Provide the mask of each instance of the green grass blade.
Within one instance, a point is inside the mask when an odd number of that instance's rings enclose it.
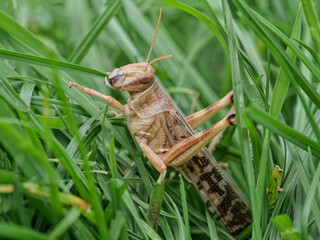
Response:
[[[277,60],[281,65],[286,73],[289,77],[288,79],[292,82],[296,82],[300,86],[310,99],[316,106],[320,108],[320,96],[306,79],[300,71],[292,62],[282,49],[282,47],[278,44],[267,30],[261,25],[260,21],[263,21],[264,25],[268,23],[260,16],[258,17],[250,8],[247,4],[240,0],[236,0],[235,2],[239,7],[244,14],[251,20],[249,23],[253,29],[258,35],[270,48],[275,56]],[[299,57],[304,56],[298,48],[289,40],[286,43],[294,52]],[[309,67],[316,72],[320,72],[308,59],[303,59],[307,62],[310,63]],[[284,38],[282,39],[287,39],[282,33],[278,33]],[[277,30],[272,28],[275,32]],[[310,65],[313,65],[311,68]]]
[[[306,18],[309,28],[310,33],[317,50],[318,56],[318,58],[316,59],[320,60],[319,56],[320,54],[320,28],[319,19],[317,15],[317,10],[312,0],[301,0],[301,1],[303,8],[304,14]]]
[[[284,238],[286,240],[302,240],[301,235],[294,227],[294,226],[291,220],[288,216],[284,215],[280,215],[271,220],[273,223],[279,231]]]
[[[305,202],[304,205],[302,213],[302,233],[303,239],[311,239],[308,229],[308,222],[309,216],[312,211],[312,201],[315,201],[316,197],[315,195],[318,187],[319,190],[320,172],[320,165],[318,162],[318,166],[316,172],[314,173],[312,182],[309,190],[307,194],[306,195],[307,197]],[[308,157],[311,158],[311,156]]]
[[[123,195],[122,194],[122,199],[126,206],[128,211],[130,212],[132,216],[135,220],[138,225],[140,230],[141,230],[142,235],[146,240],[147,238],[147,233],[144,231],[146,227],[141,220],[132,200],[132,199],[128,191],[125,191]]]
[[[122,230],[125,225],[126,219],[126,215],[124,213],[120,212],[119,212],[116,217],[110,230],[110,236],[112,236],[111,240],[112,239],[120,239],[121,233]]]
[[[308,147],[310,147],[312,154],[317,157],[320,157],[320,144],[311,139],[307,137],[303,134],[297,131],[273,117],[266,113],[256,108],[252,107],[248,109],[243,113],[253,120],[267,128],[271,131],[280,136],[286,139],[306,151],[308,151]]]
[[[276,82],[273,93],[269,111],[272,116],[278,117],[279,115],[286,97],[290,82],[287,75],[286,74],[283,69],[281,67],[277,77]],[[291,36],[291,38],[300,38],[301,32],[301,8],[300,8],[296,18],[295,22]],[[292,61],[295,61],[296,57],[295,56],[291,50],[287,48],[286,52]]]
[[[245,103],[244,93],[242,88],[241,79],[241,75],[238,50],[235,39],[235,35],[232,16],[229,7],[228,2],[224,0],[223,5],[225,13],[225,20],[227,28],[228,38],[229,54],[231,65],[232,83],[233,87],[234,99],[234,103],[237,116],[237,127],[238,133],[240,140],[240,147],[242,158],[242,162],[249,190],[253,219],[253,237],[258,240],[261,239],[260,225],[259,220],[259,213],[260,209],[257,209],[255,193],[255,180],[249,149],[250,149],[248,136],[244,121],[241,117],[244,111]]]
[[[263,142],[261,157],[259,160],[259,164],[260,166],[257,184],[257,199],[258,205],[263,206],[263,204],[266,200],[265,189],[266,188],[265,183],[267,178],[265,169],[266,169],[268,165],[270,145],[271,133],[268,128],[266,129]],[[281,67],[278,73],[274,90],[272,97],[269,111],[272,116],[278,117],[283,106],[287,93],[290,83],[288,77],[282,67]],[[299,9],[292,32],[291,37],[300,37],[301,29],[301,9]],[[296,57],[288,47],[286,52],[292,61],[295,61]]]
[[[103,12],[96,20],[93,24],[89,31],[85,36],[77,47],[70,56],[68,60],[73,63],[79,64],[84,57],[87,53],[94,42],[108,23],[118,11],[119,10],[121,5],[121,1],[119,0],[111,0],[113,1],[108,1],[108,6]]]
[[[0,57],[7,59],[12,59],[18,61],[23,61],[30,64],[35,64],[43,66],[53,68],[51,67],[56,67],[60,68],[64,70],[75,70],[75,71],[88,73],[100,76],[106,76],[106,74],[102,72],[93,69],[78,65],[47,58],[40,57],[27,54],[0,49]]]
[[[183,180],[181,174],[180,176],[180,191],[182,206],[183,211],[183,215],[185,227],[185,239],[189,239],[191,238],[190,233],[190,228],[189,217],[187,204],[185,188]]]
[[[118,171],[117,172],[117,167],[115,155],[114,144],[114,135],[112,131],[110,135],[109,153],[109,158],[111,174],[112,178],[116,179],[119,178]]]
[[[296,41],[302,46],[306,49],[307,49],[310,54],[311,54],[315,61],[319,64],[319,60],[316,52],[312,48],[302,41],[298,39],[294,38],[291,38]]]
[[[26,105],[30,107],[31,100],[33,92],[33,90],[35,86],[35,84],[31,83],[25,83],[22,88],[20,94],[20,98],[24,101]]]
[[[153,227],[156,231],[158,227],[158,223],[160,212],[162,205],[164,194],[164,190],[165,180],[164,180],[159,184],[160,183],[156,182],[150,198],[150,202],[148,212],[148,216],[152,227]]]
[[[28,239],[43,240],[50,239],[52,238],[48,238],[48,236],[42,233],[36,231],[29,228],[23,227],[13,224],[4,223],[0,223],[0,236],[5,237],[3,238],[20,239]]]
[[[79,191],[82,195],[82,197],[86,199],[87,193],[87,191],[85,187],[86,183],[86,182],[82,173],[77,165],[73,162],[65,151],[57,140],[52,136],[50,136],[50,140],[52,145],[51,148],[52,150],[64,165],[74,180],[74,181],[77,186]],[[9,83],[5,81],[3,83],[1,80],[1,82],[5,88],[11,95],[14,99],[16,103],[19,103],[22,108],[27,112],[28,110],[27,106],[25,104],[20,98]],[[33,122],[39,129],[38,130],[41,137],[41,133],[47,137],[43,132],[42,126],[41,125],[36,117],[34,113],[29,111],[30,117],[32,118]],[[38,150],[34,150],[34,154],[36,154],[35,158],[40,155]],[[21,144],[21,147],[27,147],[17,139],[16,141]],[[10,127],[9,126],[8,131],[12,128]],[[13,147],[16,144],[12,144]],[[16,134],[12,135],[15,136]],[[41,159],[43,158],[38,158]]]
[[[206,215],[208,226],[210,239],[218,239],[217,231],[215,223],[211,216],[211,215],[207,209],[206,214]]]
[[[70,226],[80,217],[81,214],[82,213],[75,208],[72,208],[69,212],[57,225],[51,233],[50,232],[49,238],[53,239],[57,239],[58,238],[66,231],[67,231]]]
[[[2,11],[0,9],[0,28],[2,29],[11,35],[20,40],[24,43],[28,45],[32,48],[35,49],[41,54],[45,56],[50,52],[54,52],[53,51],[49,46],[47,46],[33,34],[25,28],[23,27],[19,24],[12,18]]]
[[[272,24],[260,15],[253,11],[252,10],[253,15],[255,15],[260,21],[280,38],[292,51],[305,65],[315,77],[319,82],[320,80],[320,69],[315,65],[312,62],[296,45],[293,40],[289,39],[288,37]]]
[[[214,21],[213,21],[207,16],[201,12],[194,8],[182,3],[177,1],[163,0],[166,3],[170,5],[180,9],[192,15],[197,18],[205,24],[215,35],[219,41],[225,51],[228,52],[228,48],[227,43],[225,36],[221,33],[221,28],[219,28]]]

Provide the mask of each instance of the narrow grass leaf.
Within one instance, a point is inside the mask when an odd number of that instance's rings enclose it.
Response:
[[[74,222],[80,217],[81,213],[81,212],[74,207],[66,214],[66,215],[55,227],[51,232],[49,236],[49,238],[54,239],[56,239],[63,235]]]
[[[242,116],[244,110],[245,104],[244,93],[242,88],[240,66],[239,59],[239,55],[235,39],[235,35],[232,16],[229,7],[228,2],[225,0],[223,2],[223,7],[225,14],[225,20],[227,29],[228,37],[229,54],[231,65],[232,82],[233,86],[234,96],[234,103],[237,116]],[[261,235],[259,219],[259,212],[262,210],[257,208],[255,196],[255,180],[251,158],[249,151],[250,148],[249,145],[248,133],[242,118],[238,117],[237,126],[238,132],[243,165],[248,186],[250,195],[250,201],[252,210],[253,220],[253,237],[258,240],[261,239]]]
[[[147,239],[147,234],[146,236],[145,228],[146,226],[141,223],[143,222],[140,218],[137,209],[136,209],[131,197],[128,191],[127,190],[123,193],[122,198],[122,200],[126,206],[128,211],[130,212],[138,226],[140,230],[143,237],[143,238]]]
[[[286,215],[280,215],[272,219],[272,221],[273,223],[284,238],[286,240],[302,240],[301,235],[294,227],[294,226],[290,218]]]
[[[269,155],[270,141],[272,135],[268,128],[266,130],[264,136],[262,149],[261,158],[258,165],[260,165],[258,178],[257,185],[257,200],[258,206],[263,206],[266,200],[265,190],[266,186],[265,187],[265,182],[267,178],[265,169],[267,168],[268,164]],[[269,110],[270,114],[276,117],[278,117],[283,106],[283,104],[287,95],[287,92],[290,84],[289,77],[285,72],[282,66],[279,71],[276,79],[276,83],[274,89]],[[301,31],[301,7],[298,12],[296,17],[295,22],[291,35],[291,37],[300,37]],[[296,56],[288,47],[286,53],[293,62],[297,61],[296,60]]]
[[[316,59],[320,60],[319,58],[320,50],[320,26],[319,21],[314,3],[313,4],[312,0],[301,0],[301,1],[303,8],[304,14],[308,24],[310,33],[317,50],[318,56],[318,58]]]
[[[314,175],[313,174],[313,179],[309,190],[307,194],[306,195],[307,197],[305,201],[302,213],[302,225],[301,223],[302,229],[302,233],[303,239],[311,239],[311,238],[308,233],[309,233],[308,228],[308,224],[309,216],[312,211],[312,201],[315,201],[315,196],[318,186],[319,188],[320,174],[320,165],[318,162],[318,166],[316,171]]]
[[[310,99],[316,106],[320,108],[320,97],[319,95],[296,66],[292,62],[282,49],[282,47],[277,43],[269,32],[263,27],[259,21],[262,21],[262,17],[256,18],[257,14],[251,13],[254,11],[246,4],[240,0],[236,0],[235,2],[243,14],[247,16],[247,18],[252,19],[249,23],[251,27],[258,35],[270,48],[275,56],[277,60],[281,65],[286,73],[289,77],[288,79],[292,82],[294,81],[300,86]],[[304,55],[289,39],[286,43],[294,52],[298,57],[302,57],[296,52],[298,52]],[[320,72],[320,70],[315,67],[310,67],[314,70]],[[264,19],[262,23],[267,23]],[[309,62],[310,60],[303,59]],[[284,35],[283,38],[287,38]],[[313,65],[312,63],[309,64]]]
[[[5,170],[1,169],[0,170],[0,183],[11,183],[15,180],[14,179],[19,177],[18,175],[10,171]]]
[[[156,182],[153,189],[150,199],[150,202],[148,212],[148,216],[151,223],[151,226],[156,230],[157,230],[159,217],[160,216],[160,212],[162,205],[164,194],[164,188],[165,180],[164,180],[160,183]]]
[[[159,221],[160,223],[160,225],[164,235],[164,238],[167,240],[173,240],[175,239],[172,232],[170,225],[166,219],[165,217],[160,217]]]
[[[252,10],[251,9],[252,14],[258,18],[261,22],[263,24],[267,27],[281,39],[292,51],[305,65],[315,77],[319,82],[320,80],[320,69],[312,63],[312,62],[296,45],[292,39],[290,39],[282,32],[272,24],[256,12]]]
[[[33,92],[35,85],[34,83],[25,83],[22,88],[20,93],[20,97],[25,103],[29,108],[30,106],[31,100]]]
[[[115,219],[114,220],[112,227],[111,225],[110,233],[111,239],[120,239],[121,234],[122,230],[125,226],[126,219],[126,215],[124,213],[120,212],[118,212]]]
[[[118,11],[119,10],[121,5],[121,1],[119,0],[111,0],[113,1],[108,1],[108,6],[103,12],[96,20],[91,27],[89,31],[82,40],[79,45],[75,48],[73,52],[70,56],[68,60],[73,63],[79,64],[81,61],[85,56],[94,42],[108,23]]]
[[[0,236],[2,236],[4,238],[19,239],[23,240],[24,239],[45,240],[51,239],[53,238],[49,238],[48,235],[47,235],[31,229],[31,228],[24,227],[14,224],[10,223],[12,224],[5,223],[1,222],[3,223],[0,223]]]
[[[149,239],[161,240],[162,238],[156,233],[152,227],[151,227],[145,222],[141,220],[140,223],[140,224],[143,228],[143,231],[151,238]]]
[[[253,123],[250,119],[243,115],[243,120],[246,125],[248,129],[250,134],[251,144],[252,147],[251,148],[253,152],[253,159],[255,168],[258,169],[260,164],[259,162],[261,157],[261,146],[260,137],[258,132],[255,127]]]
[[[184,221],[185,227],[185,239],[191,239],[190,232],[190,226],[189,219],[188,208],[187,204],[185,188],[184,183],[181,174],[180,177],[180,181],[179,179],[180,185],[180,191],[181,199],[183,214]]]
[[[209,233],[210,240],[211,239],[218,239],[217,231],[216,226],[214,220],[213,220],[211,215],[207,209],[206,212],[206,217],[208,225]]]
[[[179,232],[178,230],[179,234],[178,238],[177,236],[175,237],[183,240],[189,240],[185,238],[185,229],[184,225],[183,220],[177,206],[173,200],[170,196],[167,196],[167,200],[168,199],[170,203],[173,208],[177,218],[177,222],[179,230]]]
[[[101,199],[96,189],[96,182],[92,171],[88,163],[88,159],[86,157],[85,147],[78,133],[76,133],[75,136],[77,140],[78,144],[78,148],[80,153],[80,155],[84,161],[84,168],[87,173],[86,176],[88,184],[88,189],[90,189],[89,196],[92,209],[94,213],[95,223],[99,231],[100,235],[102,239],[110,239],[109,230],[107,226],[106,220],[104,216],[104,211],[103,207],[101,203]]]
[[[251,107],[246,110],[244,114],[255,121],[269,129],[271,131],[280,136],[284,138],[308,152],[308,147],[310,147],[312,154],[317,157],[320,157],[320,146],[318,143],[311,139],[307,137],[303,134],[297,131],[268,114],[256,108]]]
[[[44,80],[30,77],[26,76],[7,76],[6,78],[9,80],[15,80],[23,82],[27,82],[37,84],[41,83],[39,84],[41,84],[53,86],[51,83]]]
[[[50,47],[46,45],[37,37],[28,30],[15,21],[15,20],[2,11],[0,9],[0,28],[1,28],[8,33],[25,44],[30,46],[31,48],[36,49],[37,49],[37,51],[43,55],[45,55],[49,52],[53,52],[53,51]]]
[[[270,107],[270,114],[276,117],[279,115],[283,105],[289,86],[290,82],[287,75],[286,74],[283,69],[284,68],[280,68],[276,81]],[[301,32],[301,8],[300,8],[297,15],[293,29],[291,36],[291,38],[300,38]],[[287,54],[293,62],[297,59],[296,58],[293,52],[288,47],[286,51]]]
[[[35,56],[23,53],[10,51],[2,49],[0,49],[0,57],[7,59],[12,59],[18,61],[23,61],[30,64],[35,64],[43,66],[53,68],[51,67],[56,67],[60,68],[64,70],[72,70],[80,72],[83,72],[100,76],[106,76],[106,74],[97,70],[82,66],[52,59]]]
[[[163,0],[163,1],[169,5],[173,6],[182,10],[192,15],[197,18],[205,24],[215,35],[219,41],[226,53],[228,52],[228,49],[226,37],[221,31],[221,27],[218,25],[207,16],[203,13],[194,8],[187,5],[183,3],[177,1]]]
[[[115,157],[114,142],[114,135],[112,131],[110,134],[109,155],[109,158],[111,173],[112,178],[116,179],[119,178],[118,172],[117,169],[117,165]]]
[[[70,106],[71,110],[74,114],[78,114],[85,117],[89,116],[87,112],[81,107],[77,104],[70,103]],[[43,106],[44,98],[40,96],[32,96],[31,103],[33,106],[37,107],[41,107]],[[54,106],[60,110],[63,110],[63,102],[59,100],[55,99],[50,99],[50,103]],[[53,107],[52,107],[53,109],[55,108]]]
[[[316,52],[315,52],[313,48],[312,48],[304,42],[298,39],[294,38],[291,38],[296,41],[307,50],[308,50],[308,51],[312,56],[317,63],[320,64],[320,58],[319,60]]]

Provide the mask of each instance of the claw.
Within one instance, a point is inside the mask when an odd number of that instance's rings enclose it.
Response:
[[[112,110],[110,111],[109,112],[109,113],[114,115],[116,117],[124,116],[125,114],[122,112],[123,113],[119,113],[113,110]]]
[[[77,87],[81,86],[75,82],[70,82],[68,83],[70,87],[70,88],[76,86]]]

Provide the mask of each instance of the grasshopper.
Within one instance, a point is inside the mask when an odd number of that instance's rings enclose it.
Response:
[[[273,208],[275,205],[276,200],[276,196],[277,192],[280,192],[284,190],[278,186],[278,184],[282,176],[283,172],[283,171],[277,164],[274,169],[270,178],[270,182],[269,185],[267,189],[267,194],[270,207]]]
[[[157,26],[146,62],[129,64],[113,70],[105,79],[105,84],[110,88],[128,92],[130,97],[124,106],[114,98],[85,87],[73,82],[69,83],[70,87],[77,87],[82,91],[88,94],[102,98],[110,105],[122,113],[116,115],[126,115],[128,127],[144,154],[161,175],[156,182],[160,183],[164,180],[168,166],[181,173],[197,190],[209,209],[220,221],[231,234],[236,236],[251,224],[252,220],[251,208],[210,153],[205,146],[216,136],[229,126],[236,124],[236,117],[234,113],[230,114],[216,124],[201,132],[195,134],[196,129],[222,109],[233,102],[233,92],[229,93],[222,99],[208,107],[185,118],[177,110],[168,94],[161,89],[155,77],[156,73],[151,64],[159,60],[170,57],[170,55],[157,58],[149,62],[149,59],[160,23],[161,15],[161,9]]]

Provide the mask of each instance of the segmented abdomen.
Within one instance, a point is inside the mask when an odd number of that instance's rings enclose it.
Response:
[[[203,148],[187,162],[176,169],[198,190],[201,197],[209,209],[222,223],[225,227],[232,235],[236,236],[251,224],[252,220],[252,216],[250,206],[222,169],[218,163],[209,152],[207,148]],[[195,134],[190,126],[180,114],[176,113],[173,118],[173,120],[168,117],[167,125],[168,129],[175,128],[171,133],[171,137],[175,139],[188,137]],[[180,136],[174,136],[173,135],[178,132]]]
[[[208,208],[223,224],[232,235],[236,236],[252,223],[251,209],[246,200],[241,195],[241,194],[232,183],[216,161],[210,157],[204,156],[210,153],[203,154],[204,150],[203,150],[194,156],[185,164],[178,169],[183,175],[187,176],[192,184],[198,191],[201,197],[206,204]]]

